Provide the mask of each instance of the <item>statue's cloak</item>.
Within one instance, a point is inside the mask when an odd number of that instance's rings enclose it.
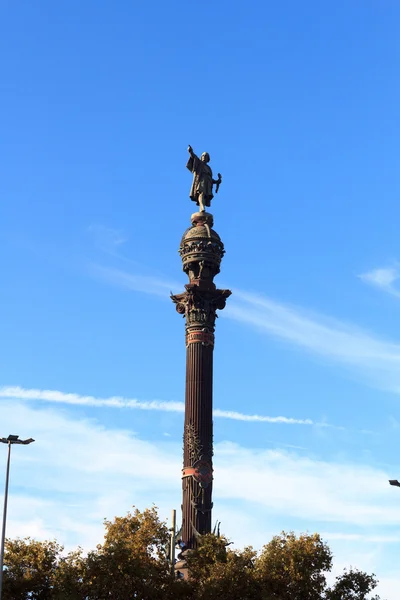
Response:
[[[200,193],[203,193],[203,200],[205,206],[209,207],[213,196],[212,186],[213,187],[212,171],[208,164],[200,159],[195,155],[189,158],[186,166],[193,174],[193,179],[190,194],[190,199],[200,205],[198,200]]]

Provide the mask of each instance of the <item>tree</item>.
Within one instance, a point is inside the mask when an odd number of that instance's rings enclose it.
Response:
[[[189,581],[177,580],[167,560],[166,551],[169,534],[166,524],[159,519],[156,507],[141,512],[137,509],[123,517],[117,517],[112,521],[105,521],[105,541],[85,556],[80,548],[64,556],[63,547],[54,541],[39,542],[29,538],[6,541],[4,581],[4,600],[204,600],[318,600],[366,600],[377,585],[375,576],[352,569],[343,572],[331,588],[326,585],[326,575],[332,567],[332,552],[318,534],[281,533],[264,546],[259,555],[251,546],[242,550],[232,549],[226,538],[209,534],[201,537],[199,547],[187,555],[187,564],[190,575]],[[377,595],[369,600],[380,600]]]
[[[85,590],[86,568],[86,559],[83,555],[82,548],[78,549],[59,559],[54,575],[53,600],[81,600],[85,599],[84,588]]]
[[[369,595],[376,587],[378,583],[374,574],[370,575],[359,570],[350,568],[350,570],[345,569],[342,575],[337,577],[334,586],[326,591],[326,600],[365,600],[370,597]],[[369,600],[380,600],[379,596],[376,595]]]
[[[126,600],[132,598],[139,600],[152,600],[172,598],[171,594],[179,583],[174,578],[166,558],[165,549],[168,539],[168,530],[165,523],[159,520],[155,507],[141,512],[138,509],[124,517],[117,517],[112,522],[105,520],[106,531],[104,544],[97,546],[96,550],[89,553],[86,560],[85,583],[84,587],[86,600]]]
[[[28,537],[24,539],[6,540],[4,563],[5,568],[4,575],[4,600],[74,600],[79,598],[79,579],[78,566],[80,550],[62,558],[63,547],[54,541],[48,541],[42,542],[34,540]]]
[[[264,546],[260,555],[256,562],[256,576],[263,589],[263,598],[270,600],[320,600],[327,584],[325,573],[331,569],[332,563],[332,553],[327,545],[318,534],[302,534],[297,538],[293,532],[289,533],[282,532],[280,536],[275,536],[268,544]]]
[[[221,600],[226,598],[230,600],[261,600],[260,587],[254,577],[254,568],[257,553],[250,546],[241,551],[228,549],[228,541],[224,536],[218,537],[212,534],[202,536],[199,547],[188,557],[188,566],[190,575],[191,593],[188,597],[195,599]]]

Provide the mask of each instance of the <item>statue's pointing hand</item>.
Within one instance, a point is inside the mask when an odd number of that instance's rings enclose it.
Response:
[[[191,146],[192,145],[188,145],[188,151],[191,156],[193,154],[193,150]]]

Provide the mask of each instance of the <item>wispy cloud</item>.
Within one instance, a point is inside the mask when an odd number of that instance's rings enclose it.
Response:
[[[26,389],[18,386],[0,387],[0,397],[8,399],[29,400],[43,401],[53,403],[97,407],[123,408],[144,410],[151,411],[159,411],[184,413],[184,402],[164,401],[155,400],[149,401],[143,401],[135,399],[121,397],[99,398],[91,396],[84,396],[73,393],[65,393],[55,390]],[[250,415],[238,412],[214,409],[214,417],[250,422],[259,422],[281,424],[306,425],[312,425],[315,423],[310,419],[298,419],[281,416],[274,417],[262,415]]]
[[[89,419],[75,418],[57,405],[35,407],[16,399],[3,399],[1,426],[7,432],[17,432],[26,437],[32,435],[37,441],[29,447],[16,447],[13,455],[12,476],[12,501],[10,505],[7,534],[11,537],[30,534],[40,539],[57,539],[69,549],[79,544],[88,550],[102,539],[102,519],[124,514],[133,504],[141,508],[156,503],[163,519],[170,514],[170,508],[180,506],[181,443],[164,439],[148,441],[130,433],[128,426],[123,430]],[[273,534],[289,527],[300,531],[322,529],[331,531],[326,536],[333,544],[336,560],[366,568],[367,564],[359,559],[362,552],[383,544],[391,545],[388,551],[394,553],[400,522],[397,494],[387,485],[388,473],[369,465],[304,457],[293,451],[246,448],[235,443],[223,442],[215,445],[214,517],[222,521],[224,530],[239,547],[251,543],[259,549]],[[351,545],[351,555],[342,556]],[[373,570],[379,573],[374,563]]]
[[[243,292],[235,289],[236,302],[227,307],[226,316],[255,326],[260,330],[291,342],[340,361],[361,364],[369,360],[398,360],[400,365],[400,344],[383,341],[361,329],[350,324],[296,307],[285,305],[260,294]]]
[[[400,543],[400,534],[377,534],[373,535],[362,533],[329,532],[322,532],[321,535],[324,539],[333,540],[356,541],[381,544],[382,543]]]
[[[400,392],[400,344],[380,339],[372,334],[353,325],[299,308],[281,304],[259,294],[242,292],[235,290],[236,301],[227,306],[226,316],[250,325],[260,332],[279,338],[313,353],[323,356],[330,360],[351,368],[374,385],[390,391]]]
[[[133,291],[159,296],[169,300],[169,295],[171,290],[183,287],[175,282],[170,281],[155,277],[128,272],[121,269],[110,268],[95,264],[91,264],[90,269],[91,275],[103,281],[103,282]]]
[[[397,264],[390,267],[384,267],[376,269],[360,275],[359,278],[363,281],[384,291],[390,294],[400,298],[400,290],[396,288],[395,284],[400,278],[400,269]]]
[[[284,417],[280,416],[276,417],[263,416],[259,415],[249,415],[241,413],[234,411],[228,411],[217,409],[215,409],[213,413],[214,417],[218,417],[242,421],[255,422],[281,423],[292,424],[300,424],[311,425],[315,423],[310,419],[302,419],[302,420],[291,418]]]
[[[66,393],[55,390],[28,389],[17,386],[4,386],[0,388],[0,397],[10,399],[37,400],[54,403],[95,407],[127,408],[145,410],[151,410],[171,412],[184,412],[184,404],[181,402],[175,402],[171,401],[167,402],[155,400],[153,401],[142,401],[119,397],[101,398],[97,398],[93,396],[85,396],[72,393]]]
[[[34,407],[21,402],[2,401],[2,426],[8,432],[17,430],[22,435],[36,437],[35,445],[15,450],[13,461],[13,483],[20,495],[31,494],[37,504],[14,502],[9,518],[31,520],[40,519],[47,529],[63,528],[63,535],[69,535],[69,522],[78,519],[73,537],[86,537],[85,530],[78,527],[81,521],[91,524],[98,519],[98,533],[103,517],[122,513],[133,504],[163,502],[167,514],[179,497],[178,481],[181,469],[181,444],[170,440],[146,441],[128,431],[108,427],[90,419],[77,419],[55,407]],[[317,522],[330,523],[334,533],[334,524],[342,524],[339,531],[344,533],[395,536],[400,522],[397,496],[387,483],[389,474],[372,466],[342,461],[332,462],[301,456],[294,451],[246,448],[230,441],[215,444],[215,499],[220,508],[226,503],[236,502],[236,510],[258,515],[259,523],[274,516],[280,528],[291,517],[300,519],[299,527],[314,527]],[[390,527],[375,533],[372,527]],[[240,473],[240,485],[233,484]],[[353,529],[365,526],[366,531]]]
[[[260,294],[243,292],[235,289],[235,298],[227,307],[225,316],[250,325],[259,332],[278,338],[351,369],[360,377],[376,387],[400,393],[400,344],[381,339],[366,331],[355,326],[320,314],[312,313],[298,307],[289,306],[275,301]]]
[[[217,445],[216,452],[218,459],[218,476],[215,483],[217,494],[222,497],[239,499],[257,503],[275,512],[283,512],[296,518],[322,521],[326,523],[333,522],[372,527],[377,525],[398,526],[400,522],[400,515],[397,505],[397,499],[387,483],[388,475],[385,471],[365,464],[352,464],[346,461],[331,462],[298,455],[297,453],[275,449],[265,450],[248,449],[231,442],[224,442]],[[230,468],[233,461],[241,474],[240,485],[232,487],[229,483]]]
[[[114,253],[117,248],[127,242],[128,238],[122,230],[104,226],[101,224],[93,224],[88,227],[88,231],[93,238],[96,245],[103,251]]]
[[[274,337],[353,370],[358,376],[374,386],[400,394],[400,343],[385,340],[352,324],[317,313],[308,311],[303,308],[281,303],[261,294],[234,289],[234,292],[221,316],[236,320],[252,327],[262,334]],[[97,266],[96,276],[103,278],[107,283],[124,287],[133,291],[149,293],[166,298],[170,290],[181,289],[181,285],[161,278],[139,275],[122,270]],[[394,281],[394,273],[377,275],[377,280],[386,281],[387,285]]]

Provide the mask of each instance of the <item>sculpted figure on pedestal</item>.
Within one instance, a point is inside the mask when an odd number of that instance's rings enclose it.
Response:
[[[193,180],[190,192],[190,198],[200,207],[200,211],[204,212],[206,207],[210,206],[213,195],[213,185],[216,184],[216,193],[217,193],[223,177],[218,172],[218,180],[213,180],[212,171],[209,165],[210,157],[208,153],[204,152],[200,158],[195,154],[191,146],[189,144],[188,149],[190,156],[186,166],[193,174]]]

